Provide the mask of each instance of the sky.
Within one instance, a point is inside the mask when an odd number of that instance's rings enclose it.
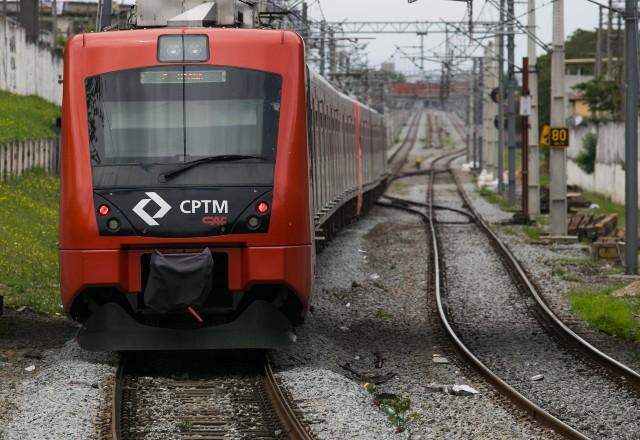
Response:
[[[310,9],[311,18],[320,19],[324,13],[327,21],[435,21],[440,20],[451,21],[468,20],[466,3],[454,1],[436,0],[418,0],[410,4],[405,0],[318,0],[308,0],[309,4],[313,4]],[[569,35],[577,29],[595,30],[598,24],[598,7],[586,0],[564,0],[565,20],[565,35]],[[369,64],[375,66],[389,59],[396,51],[395,45],[404,46],[419,46],[419,38],[414,35],[403,35],[374,35],[375,39],[361,41],[367,44]],[[554,0],[536,0],[537,33],[540,40],[548,44],[551,40],[552,7]],[[499,0],[475,0],[473,7],[475,20],[494,21],[498,20],[498,12],[495,6]],[[428,54],[435,52],[443,53],[445,36],[435,34],[425,37],[425,47],[436,49],[424,51]],[[520,64],[522,57],[526,55],[526,40],[524,35],[516,35],[516,64]],[[395,59],[397,69],[403,71],[417,71],[416,66],[410,61],[405,59],[397,52]],[[526,1],[518,0],[515,5],[515,15],[526,26]],[[440,63],[427,62],[424,69],[428,71],[440,70]],[[417,55],[420,50],[408,48],[403,50],[410,55]],[[455,39],[452,44],[464,44],[463,39]],[[544,48],[538,47],[538,54],[544,53]],[[482,55],[480,49],[474,55]]]

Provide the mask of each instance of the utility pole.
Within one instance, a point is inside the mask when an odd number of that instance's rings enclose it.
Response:
[[[336,41],[334,35],[334,30],[330,28],[329,33],[329,67],[330,77],[332,80],[335,79],[337,71],[337,64]]]
[[[607,60],[606,69],[607,79],[610,80],[613,78],[612,47],[611,45],[612,37],[612,30],[613,26],[612,22],[613,18],[613,0],[609,0],[608,4],[607,17],[608,22],[607,25],[607,35],[606,56]]]
[[[602,75],[602,42],[603,12],[603,8],[601,5],[598,10],[599,12],[599,22],[597,31],[596,52],[595,77],[598,78]]]
[[[566,124],[564,115],[565,107],[565,64],[564,41],[564,0],[556,0],[553,6],[553,18],[552,43],[553,47],[551,73],[551,125],[555,127],[562,127]],[[550,190],[549,199],[550,221],[550,236],[567,236],[566,168],[566,148],[551,148],[550,155]]]
[[[325,47],[326,29],[326,22],[322,20],[321,24],[320,49],[319,47],[320,63],[320,73],[324,78],[326,71],[326,51]]]
[[[466,162],[469,163],[471,154],[471,136],[470,132],[471,128],[471,108],[473,92],[473,88],[472,84],[474,80],[472,73],[472,77],[468,81],[468,92],[465,103],[465,122],[466,130],[465,128],[466,151]]]
[[[638,70],[638,11],[637,0],[625,0],[625,94],[626,98],[625,105],[625,216],[626,223],[625,234],[625,270],[627,274],[637,274],[638,234],[638,170],[637,166],[638,156],[638,83],[639,79]]]
[[[535,36],[536,34],[536,0],[528,0],[528,19],[527,23],[529,35],[528,42],[528,59],[529,65],[528,74],[529,78],[530,104],[529,131],[528,143],[529,149],[528,172],[528,213],[531,218],[540,214],[540,189],[538,133],[539,135],[538,107],[538,84],[537,61]]]
[[[52,2],[51,10],[52,28],[52,36],[53,40],[52,43],[52,47],[55,49],[57,45],[57,2],[58,1],[54,0]]]
[[[507,4],[508,6],[508,38],[507,42],[508,56],[508,61],[507,108],[508,144],[508,199],[510,204],[514,205],[516,197],[516,171],[515,167],[516,145],[516,123],[515,90],[516,86],[515,79],[515,41],[514,22],[515,18],[514,9],[514,0],[508,0]]]
[[[424,63],[425,59],[424,50],[425,46],[424,45],[424,39],[426,35],[426,33],[422,32],[417,34],[420,36],[420,68],[423,73],[424,71]]]
[[[473,85],[472,89],[471,98],[473,105],[473,116],[472,121],[473,139],[472,162],[472,170],[477,168],[478,135],[478,111],[479,113],[477,94],[478,96],[478,83],[479,85],[478,76],[478,59],[473,57],[473,82],[472,80]]]
[[[522,213],[525,219],[528,219],[529,207],[529,176],[529,150],[528,145],[529,137],[529,114],[524,112],[521,116],[521,131],[522,153],[522,189]],[[529,65],[528,58],[524,56],[522,63],[522,97],[526,100],[530,98],[529,81]]]
[[[504,191],[503,170],[504,169],[503,165],[504,129],[504,103],[505,93],[504,70],[504,31],[505,9],[505,0],[500,0],[500,9],[498,45],[498,80],[499,84],[498,115],[498,158],[497,162],[498,168],[498,190],[501,195]]]
[[[482,171],[484,163],[483,152],[484,145],[483,132],[483,118],[484,110],[483,106],[484,92],[484,62],[483,58],[478,58],[478,88],[476,97],[477,103],[477,118],[475,122],[478,134],[477,149],[478,162],[477,167],[479,171]]]
[[[492,175],[495,171],[495,129],[493,125],[495,113],[495,105],[486,91],[492,91],[497,85],[496,77],[497,73],[495,67],[495,53],[493,43],[490,41],[485,49],[484,58],[484,74],[486,87],[483,93],[483,127],[484,150],[483,154],[484,162],[484,168]]]

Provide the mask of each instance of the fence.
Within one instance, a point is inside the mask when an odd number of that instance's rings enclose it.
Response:
[[[26,171],[35,168],[43,168],[52,174],[59,174],[59,149],[57,140],[53,139],[51,140],[31,140],[11,142],[6,144],[0,144],[0,181],[6,181],[13,177],[19,176]]]
[[[571,145],[568,151],[567,171],[568,183],[580,186],[586,190],[598,192],[619,203],[625,203],[625,178],[624,125],[620,123],[609,123],[601,125],[597,131],[597,150],[594,174],[586,174],[577,164],[575,159],[583,147],[583,139],[586,133],[590,132],[595,134],[597,129],[593,126],[583,126],[571,130]]]
[[[39,96],[50,102],[61,105],[62,101],[62,86],[58,83],[59,76],[63,74],[63,60],[60,54],[43,45],[27,42],[25,30],[11,20],[0,17],[0,89],[23,95],[34,95]]]

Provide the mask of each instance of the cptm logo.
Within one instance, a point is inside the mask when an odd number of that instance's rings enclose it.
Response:
[[[133,209],[133,212],[137,214],[142,220],[150,226],[157,226],[160,224],[154,219],[162,219],[172,208],[164,199],[154,192],[146,192],[145,194],[150,198],[141,200]],[[149,215],[144,208],[152,201],[158,205],[159,209],[153,216]]]

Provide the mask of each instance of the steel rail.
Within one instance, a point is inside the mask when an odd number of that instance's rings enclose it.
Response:
[[[543,313],[544,319],[550,323],[559,334],[598,363],[616,375],[624,378],[636,389],[640,390],[640,374],[626,365],[604,353],[576,333],[563,322],[550,308],[515,256],[473,206],[457,174],[449,168],[450,172],[454,179],[458,192],[463,200],[466,207],[476,219],[476,223],[489,239],[510,270],[515,279],[536,302],[536,304]]]
[[[275,378],[269,359],[265,359],[264,372],[264,379],[265,390],[275,412],[286,434],[293,440],[312,440],[313,436],[309,432],[296,414]]]
[[[403,152],[401,159],[397,161],[396,169],[392,170],[388,181],[393,181],[399,173],[403,165],[406,161],[408,155],[417,139],[420,123],[424,110],[420,110],[412,119],[409,123],[409,126],[406,134],[400,146],[387,158],[387,162],[391,168],[395,159],[402,150]]]
[[[550,413],[522,394],[502,379],[483,363],[462,341],[449,321],[442,295],[442,276],[441,269],[442,257],[440,253],[440,243],[433,214],[433,206],[428,209],[428,227],[431,240],[431,248],[433,264],[433,275],[437,306],[439,315],[444,328],[450,338],[454,343],[458,351],[502,394],[528,413],[535,420],[554,430],[567,438],[585,440],[589,438]],[[435,171],[435,164],[448,158],[446,168],[451,171],[451,163],[464,152],[456,152],[451,154],[444,155],[434,160],[431,169]],[[433,205],[436,173],[432,172],[428,194],[428,204]]]
[[[262,375],[262,379],[265,393],[284,432],[290,440],[313,440],[314,438],[306,428],[290,404],[290,403],[276,379],[270,362],[267,356],[264,356],[264,363]],[[117,368],[112,398],[111,419],[111,435],[113,440],[123,440],[122,427],[122,415],[125,401],[124,395],[125,370],[127,367],[126,358],[122,355]]]
[[[430,274],[430,283],[435,294],[438,314],[440,318],[443,328],[454,344],[459,353],[470,362],[473,366],[487,381],[491,383],[498,392],[510,400],[529,415],[534,420],[552,429],[567,438],[585,440],[589,438],[551,414],[516,390],[485,365],[464,343],[455,331],[449,320],[443,298],[443,284],[442,259],[434,214],[435,206],[434,202],[435,180],[437,172],[435,164],[448,158],[447,170],[450,170],[450,165],[452,161],[464,154],[462,150],[436,157],[432,163],[426,207],[428,213],[409,207],[410,203],[403,205],[391,203],[377,203],[381,206],[408,212],[420,217],[424,223],[430,244],[430,255],[432,270]],[[421,205],[414,204],[414,206],[425,207]]]

